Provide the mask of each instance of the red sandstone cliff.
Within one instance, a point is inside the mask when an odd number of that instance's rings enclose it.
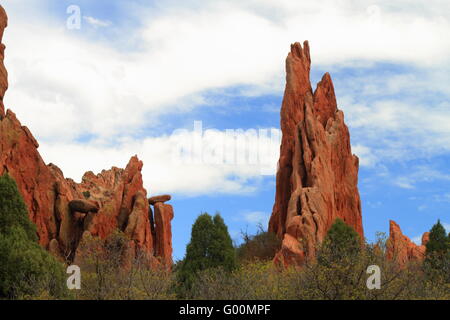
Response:
[[[276,197],[272,215],[269,224],[269,231],[276,233],[283,240],[281,249],[275,257],[275,262],[287,265],[301,265],[309,257],[314,257],[317,244],[321,242],[336,218],[340,218],[355,229],[363,239],[363,232],[360,199],[357,186],[359,161],[351,152],[349,131],[344,122],[343,112],[338,109],[332,81],[330,75],[326,73],[313,93],[310,81],[310,70],[311,62],[309,44],[305,41],[303,47],[298,43],[293,44],[286,60],[286,86],[281,111],[281,120],[282,140],[276,180]]]
[[[391,220],[390,223],[390,235],[387,242],[387,258],[391,260],[396,262],[400,267],[404,267],[408,262],[415,261],[423,261],[425,257],[426,248],[426,244],[429,239],[429,232],[424,233],[422,237],[422,243],[420,246],[411,241],[407,236],[403,235],[402,231],[397,223]]]
[[[171,198],[157,197],[150,202],[155,208],[154,217],[147,197],[147,192],[144,188],[141,173],[143,163],[133,156],[125,169],[113,168],[97,175],[87,171],[80,184],[65,178],[61,170],[53,164],[46,165],[38,151],[39,145],[27,127],[21,125],[13,112],[9,110],[5,114],[3,98],[8,86],[6,70],[3,63],[5,46],[1,43],[0,52],[0,174],[9,173],[15,180],[28,208],[30,219],[36,224],[40,244],[56,255],[68,261],[73,261],[76,257],[78,246],[82,237],[95,236],[103,239],[117,229],[122,231],[129,237],[133,251],[130,256],[131,259],[136,253],[144,253],[151,265],[158,259],[170,267],[172,260],[171,225],[174,209],[169,205],[163,203]],[[7,15],[0,5],[0,43],[7,23]]]

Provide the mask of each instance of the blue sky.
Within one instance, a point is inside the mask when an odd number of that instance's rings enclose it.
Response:
[[[253,164],[174,163],[172,156],[174,139],[191,139],[195,121],[201,121],[203,129],[217,129],[219,134],[228,129],[277,129],[284,86],[284,60],[292,42],[310,40],[313,64],[311,76],[314,87],[325,71],[330,73],[334,82],[339,106],[344,112],[350,130],[353,150],[360,158],[359,187],[362,201],[365,235],[371,241],[377,231],[388,232],[389,218],[399,223],[404,233],[416,241],[439,219],[450,227],[450,38],[450,5],[442,1],[318,1],[307,3],[287,1],[170,1],[160,2],[138,1],[56,1],[19,0],[1,2],[9,14],[9,24],[4,41],[7,47],[5,63],[9,72],[10,87],[4,101],[40,141],[40,150],[45,160],[61,167],[67,176],[79,180],[83,172],[124,165],[136,153],[144,162],[144,182],[150,195],[170,193],[175,211],[173,226],[174,258],[181,259],[190,236],[190,226],[201,212],[221,212],[234,239],[239,241],[241,231],[254,232],[259,221],[266,225],[274,203],[275,181],[274,170],[261,175],[261,168]],[[66,26],[68,5],[78,5],[81,11],[81,29],[69,30]],[[271,153],[266,160],[275,165],[277,158],[277,146],[269,139],[260,139],[258,143],[270,146]],[[208,146],[218,143],[220,135],[212,135],[203,142]],[[185,130],[177,136],[172,133],[181,129]]]

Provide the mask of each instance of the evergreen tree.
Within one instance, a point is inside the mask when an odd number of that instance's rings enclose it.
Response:
[[[211,247],[211,258],[213,267],[218,266],[224,267],[225,271],[231,271],[236,268],[236,255],[235,250],[233,246],[232,240],[229,234],[228,229],[223,219],[217,212],[213,219],[213,222],[215,230],[215,235],[212,240]]]
[[[65,283],[63,266],[58,262],[46,251],[37,243],[36,226],[29,220],[26,206],[17,188],[15,181],[7,174],[0,177],[0,291],[0,298],[22,298],[28,296],[32,296],[44,293],[54,296],[58,296],[62,294]]]
[[[337,218],[332,226],[329,230],[325,238],[319,251],[318,258],[319,263],[331,263],[353,258],[361,251],[361,240],[359,235],[353,228],[348,225],[341,219]]]
[[[426,256],[424,264],[424,268],[429,275],[433,277],[440,276],[444,276],[450,282],[450,241],[445,229],[439,220],[432,228],[429,235],[429,240],[426,245]]]
[[[191,240],[186,249],[186,254],[184,260],[181,264],[178,275],[178,279],[185,289],[189,289],[195,280],[199,272],[209,269],[221,267],[226,271],[232,271],[236,266],[236,259],[235,252],[230,235],[222,217],[218,213],[213,217],[206,213],[199,216],[193,225],[191,235]]]

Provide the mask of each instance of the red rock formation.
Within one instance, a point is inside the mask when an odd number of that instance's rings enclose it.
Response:
[[[82,237],[97,237],[104,239],[116,230],[122,230],[129,238],[134,252],[129,253],[130,260],[137,252],[144,253],[149,259],[149,263],[153,264],[158,257],[170,267],[172,250],[171,245],[171,229],[170,222],[173,217],[173,210],[171,206],[159,202],[155,204],[155,217],[154,221],[143,184],[141,171],[143,164],[136,156],[132,158],[125,169],[113,168],[97,175],[87,171],[80,184],[65,178],[61,170],[53,164],[46,165],[38,151],[39,146],[27,127],[21,125],[12,111],[4,112],[3,99],[7,86],[7,74],[3,64],[4,44],[0,49],[1,56],[0,66],[0,174],[9,173],[15,180],[28,208],[30,219],[36,224],[40,244],[64,260],[73,261],[76,257],[78,245]],[[0,5],[0,40],[7,23],[7,17]],[[170,200],[170,196],[161,198],[166,201]]]
[[[311,60],[308,42],[306,40],[303,47],[298,43],[293,44],[286,60],[286,86],[281,111],[281,120],[282,140],[276,180],[276,197],[272,215],[269,224],[269,231],[276,233],[283,240],[281,249],[275,258],[275,262],[287,265],[292,263],[301,264],[309,257],[314,257],[316,246],[324,237],[336,218],[340,218],[355,229],[363,239],[363,232],[360,199],[357,186],[359,159],[351,153],[349,131],[344,122],[344,115],[337,107],[333,84],[330,75],[326,73],[313,93],[309,79]]]
[[[404,267],[408,262],[415,261],[423,261],[425,257],[426,248],[426,244],[429,239],[429,232],[424,233],[422,237],[422,245],[417,245],[413,242],[406,236],[402,232],[398,224],[391,220],[390,223],[390,234],[387,243],[387,259],[397,262],[400,267]]]
[[[155,244],[155,252],[156,256],[161,257],[162,261],[165,265],[172,265],[172,244],[171,221],[174,216],[172,206],[161,202],[157,202],[154,206],[154,215],[155,231],[154,229],[156,239]]]
[[[5,46],[2,42],[3,34],[8,22],[7,16],[5,10],[0,5],[0,119],[4,118],[5,112],[3,102],[4,95],[8,87],[7,75],[7,71],[4,65],[4,56]]]

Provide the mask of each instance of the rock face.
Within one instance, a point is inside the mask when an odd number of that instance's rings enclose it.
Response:
[[[8,87],[7,73],[6,69],[4,65],[4,56],[5,46],[2,42],[3,34],[8,22],[7,16],[5,10],[0,5],[0,120],[4,116],[5,112],[3,103],[3,99],[6,91]]]
[[[162,258],[163,262],[167,265],[172,263],[172,244],[171,221],[174,216],[174,214],[172,206],[162,202],[158,202],[154,204],[154,236],[156,240],[154,249],[157,256]]]
[[[281,120],[282,140],[276,180],[276,196],[272,215],[269,224],[269,231],[276,233],[283,240],[281,249],[274,259],[277,263],[285,265],[301,265],[306,259],[315,257],[316,245],[320,243],[336,218],[340,218],[355,229],[363,239],[363,232],[360,199],[357,186],[359,162],[358,158],[351,153],[349,130],[345,124],[343,112],[338,109],[333,85],[330,75],[326,73],[313,93],[310,81],[310,70],[311,62],[309,44],[305,41],[303,47],[298,43],[293,44],[286,60],[286,86],[281,111]]]
[[[6,173],[14,178],[28,208],[30,219],[36,224],[40,244],[62,259],[69,262],[75,260],[81,238],[91,236],[103,239],[118,229],[124,232],[132,243],[133,252],[129,254],[130,259],[138,253],[144,253],[151,265],[159,260],[169,266],[172,262],[171,231],[171,220],[173,216],[172,206],[159,202],[155,203],[155,218],[153,214],[143,184],[141,171],[143,164],[136,156],[132,157],[125,169],[113,168],[96,175],[87,171],[80,184],[65,178],[61,170],[53,164],[46,165],[38,151],[38,144],[27,127],[21,125],[12,111],[4,112],[3,99],[7,86],[7,74],[3,64],[4,44],[0,49],[1,56],[0,63],[0,175]],[[7,18],[4,10],[0,5],[0,40],[7,23]],[[168,202],[170,196],[162,199]]]
[[[403,235],[402,231],[397,223],[391,220],[390,223],[390,234],[387,243],[387,259],[397,262],[400,267],[404,267],[407,263],[412,261],[416,261],[420,262],[424,260],[425,256],[426,248],[426,244],[429,239],[429,232],[424,233],[422,237],[422,243],[420,246],[411,241],[407,236]]]

